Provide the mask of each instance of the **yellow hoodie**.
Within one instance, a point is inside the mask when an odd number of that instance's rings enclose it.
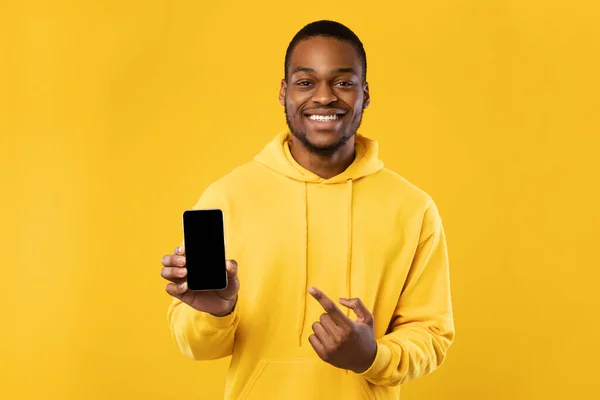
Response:
[[[385,167],[379,159],[377,142],[360,135],[355,136],[355,161],[346,171],[330,179],[323,179],[300,166],[292,157],[289,148],[289,130],[276,136],[253,160],[239,167],[207,188],[194,208],[221,208],[224,212],[228,258],[237,260],[240,290],[237,304],[232,314],[221,318],[197,311],[174,299],[168,311],[168,321],[175,342],[183,354],[199,361],[232,356],[226,381],[225,398],[238,400],[301,399],[399,399],[401,383],[431,372],[442,363],[454,336],[446,242],[440,216],[430,196]],[[378,346],[375,362],[362,374],[337,368],[321,360],[310,345],[311,326],[325,310],[307,291],[309,286],[319,287],[330,299],[359,297],[374,316],[374,330]],[[356,318],[352,311],[339,305],[352,320]]]

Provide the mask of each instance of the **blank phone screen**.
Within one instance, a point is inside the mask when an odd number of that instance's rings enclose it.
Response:
[[[189,290],[216,290],[225,289],[227,285],[223,211],[216,210],[188,210],[183,213],[183,227],[187,274],[187,282]]]

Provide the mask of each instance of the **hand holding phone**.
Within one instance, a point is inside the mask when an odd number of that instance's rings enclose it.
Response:
[[[237,264],[235,260],[225,260],[224,246],[223,221],[222,212],[218,210],[189,210],[184,213],[184,241],[185,247],[180,247],[171,255],[163,256],[161,276],[171,282],[166,285],[166,290],[170,295],[179,299],[197,310],[220,316],[228,315],[235,306],[239,289],[239,281],[237,275]]]

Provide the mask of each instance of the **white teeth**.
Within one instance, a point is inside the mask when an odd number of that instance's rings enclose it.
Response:
[[[336,114],[332,115],[325,116],[319,115],[310,115],[309,118],[310,119],[314,121],[324,122],[333,121],[339,119],[338,115]]]

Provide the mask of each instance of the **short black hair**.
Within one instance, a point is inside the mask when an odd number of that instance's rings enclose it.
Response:
[[[366,82],[367,63],[365,50],[362,43],[356,34],[346,26],[338,22],[327,20],[319,20],[311,23],[305,26],[299,31],[298,31],[289,44],[285,54],[284,73],[284,78],[287,83],[291,54],[299,42],[315,37],[320,37],[333,38],[344,41],[350,42],[357,50],[362,63],[362,76],[363,82]]]

